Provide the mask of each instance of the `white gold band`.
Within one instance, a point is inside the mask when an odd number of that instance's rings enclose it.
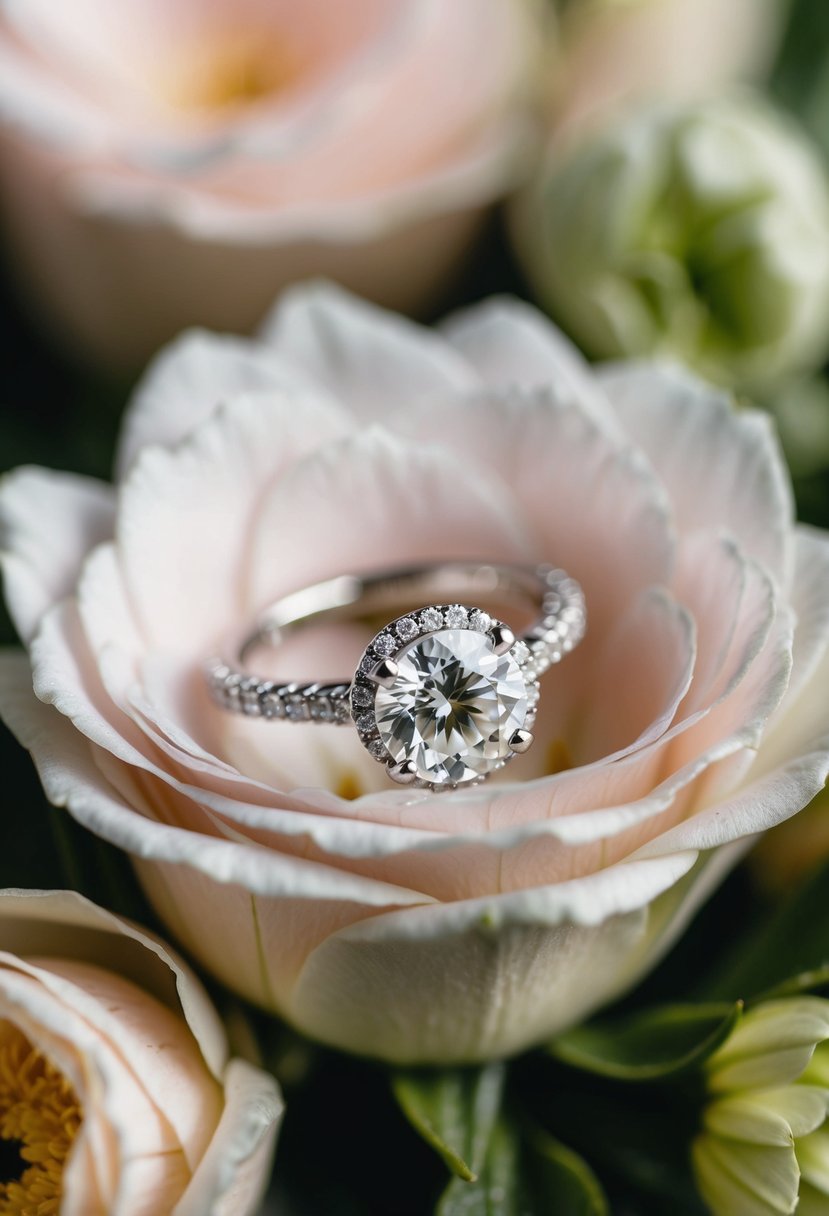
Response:
[[[584,635],[586,617],[584,598],[579,584],[562,571],[548,566],[529,566],[463,561],[450,561],[406,567],[386,573],[337,577],[293,593],[275,602],[252,628],[228,648],[228,658],[212,660],[205,669],[213,699],[226,710],[264,719],[346,725],[352,723],[352,681],[347,678],[315,682],[271,680],[251,673],[247,668],[248,658],[262,646],[277,647],[290,633],[324,620],[349,619],[419,601],[428,605],[396,621],[394,638],[387,645],[392,649],[423,630],[462,626],[485,632],[499,627],[482,610],[451,602],[434,602],[456,596],[478,600],[507,595],[516,599],[533,613],[532,623],[516,637],[526,672],[537,677],[568,653]],[[373,665],[385,658],[383,632],[379,633],[361,662]]]

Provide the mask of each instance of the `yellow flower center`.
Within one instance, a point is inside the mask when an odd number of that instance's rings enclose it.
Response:
[[[257,101],[286,87],[298,74],[299,65],[295,58],[276,46],[265,35],[261,39],[224,37],[204,46],[201,50],[193,48],[184,61],[177,61],[173,72],[169,73],[162,90],[172,105],[185,110],[217,110],[237,107]]]
[[[63,1169],[75,1136],[82,1121],[82,1110],[73,1088],[59,1070],[44,1057],[12,1023],[0,1020],[0,1172],[0,1216],[57,1216],[60,1207]]]

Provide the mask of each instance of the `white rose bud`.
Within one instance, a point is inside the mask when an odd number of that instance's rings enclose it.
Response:
[[[829,189],[818,158],[798,133],[766,105],[748,95],[633,111],[579,144],[558,145],[547,159],[537,180],[516,207],[513,227],[518,251],[540,298],[590,354],[599,357],[666,355],[678,358],[718,381],[743,390],[764,389],[795,371],[819,366],[829,350]]]
[[[693,1162],[698,1188],[714,1216],[734,1216],[738,1213],[775,1216],[796,1211],[812,1216],[829,1212],[829,1131],[826,1126],[829,1083],[829,1001],[812,996],[768,1001],[748,1012],[725,1043],[707,1063],[707,1083],[712,1098],[703,1115],[703,1128],[693,1147]]]

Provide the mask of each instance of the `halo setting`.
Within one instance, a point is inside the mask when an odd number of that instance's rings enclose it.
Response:
[[[539,689],[528,648],[503,624],[479,609],[456,605],[432,605],[393,621],[371,641],[359,665],[351,693],[352,713],[360,738],[374,758],[386,765],[391,778],[401,783],[440,791],[480,782],[529,747]]]
[[[438,792],[468,787],[484,780],[531,747],[539,693],[538,678],[579,644],[586,630],[586,605],[580,585],[562,570],[545,564],[535,566],[462,559],[400,567],[363,575],[342,574],[282,596],[228,644],[229,661],[216,657],[205,662],[206,683],[215,702],[224,710],[274,721],[355,727],[363,746],[395,782]],[[289,680],[256,675],[248,667],[249,658],[260,648],[276,648],[294,631],[333,617],[338,620],[383,619],[390,608],[435,595],[458,594],[461,588],[492,603],[511,595],[533,616],[517,638],[510,627],[479,607],[429,602],[386,623],[364,650],[352,680]]]

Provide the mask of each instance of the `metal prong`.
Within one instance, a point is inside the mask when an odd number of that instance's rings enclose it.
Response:
[[[532,733],[523,729],[516,729],[509,739],[509,745],[512,751],[519,754],[525,753],[533,743],[534,737]]]
[[[388,767],[388,774],[394,781],[400,784],[407,785],[415,781],[417,774],[416,769],[412,761],[404,761]]]
[[[398,665],[391,658],[383,658],[368,674],[369,679],[375,683],[387,687],[391,685],[398,675],[399,671]]]
[[[494,645],[494,650],[497,655],[502,655],[511,649],[515,642],[515,637],[513,633],[507,626],[495,624],[489,631],[489,636],[492,640]]]

